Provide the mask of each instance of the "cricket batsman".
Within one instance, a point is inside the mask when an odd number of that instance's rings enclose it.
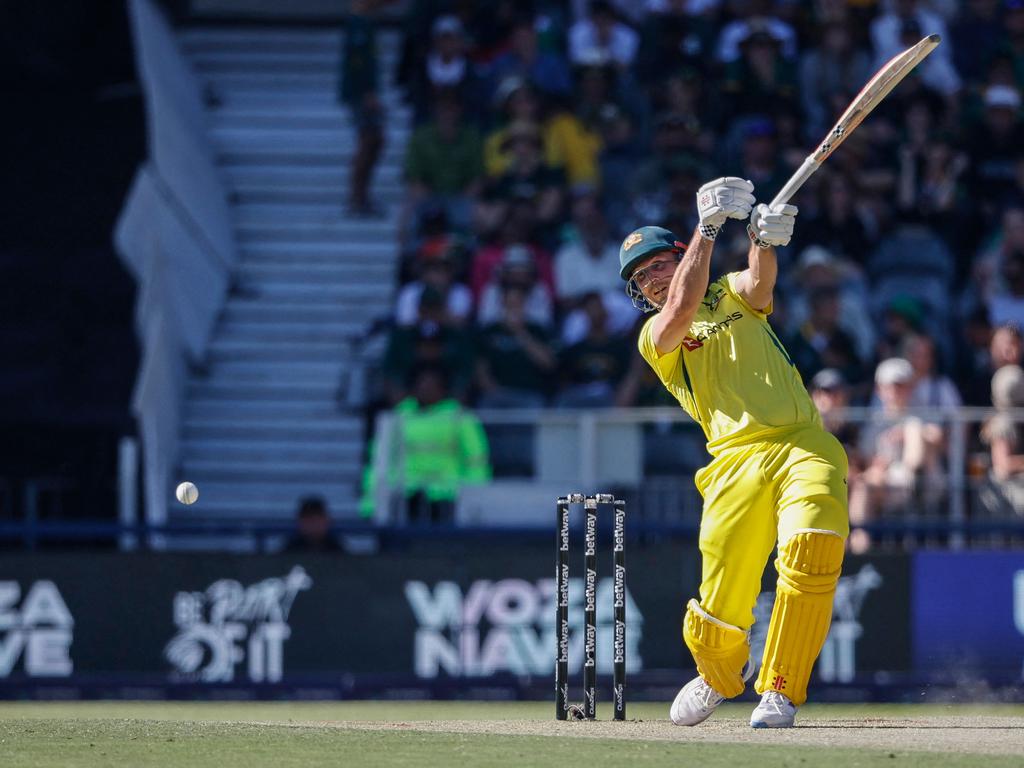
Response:
[[[762,696],[749,721],[754,728],[792,727],[797,707],[805,703],[810,672],[827,634],[849,526],[847,504],[847,457],[839,441],[826,431],[796,368],[768,323],[777,271],[775,247],[789,244],[798,210],[794,205],[754,205],[753,184],[737,177],[723,177],[702,186],[696,194],[700,221],[688,245],[660,226],[643,226],[626,237],[620,248],[621,277],[627,281],[627,292],[641,310],[655,313],[642,327],[638,349],[664,385],[703,429],[712,461],[696,473],[695,483],[704,500],[699,539],[702,562],[700,601],[690,599],[683,621],[683,636],[700,674],[677,694],[669,714],[677,725],[695,725],[705,720],[724,699],[740,695],[753,671],[748,638],[764,566],[777,544],[777,592],[756,689]],[[727,219],[748,219],[751,242],[747,268],[708,282],[714,240]]]

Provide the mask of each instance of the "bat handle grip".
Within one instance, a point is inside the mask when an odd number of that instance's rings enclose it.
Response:
[[[773,208],[777,205],[783,204],[788,202],[802,186],[813,173],[820,167],[820,163],[814,160],[813,155],[809,155],[804,161],[800,167],[790,178],[772,201],[770,206]]]

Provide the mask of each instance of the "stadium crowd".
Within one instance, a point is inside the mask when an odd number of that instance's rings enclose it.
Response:
[[[1024,0],[815,0],[721,0],[420,2],[409,7],[399,78],[416,119],[404,158],[406,197],[401,217],[401,280],[383,367],[385,400],[391,407],[409,399],[413,374],[425,367],[445,370],[447,394],[469,407],[589,407],[665,405],[668,397],[636,352],[635,337],[643,317],[633,309],[618,275],[618,244],[636,226],[658,223],[687,239],[696,224],[695,192],[703,181],[725,174],[751,179],[759,200],[770,200],[878,66],[925,35],[939,33],[944,42],[848,139],[794,199],[800,210],[793,242],[781,251],[779,283],[771,319],[829,425],[847,445],[851,459],[851,516],[861,522],[888,506],[940,494],[948,429],[906,413],[911,405],[940,411],[966,405],[1024,406],[1021,336],[1024,314]],[[993,482],[985,509],[1018,514],[1024,507],[1024,441],[1014,421],[997,418],[984,425],[974,443]],[[373,216],[372,165],[380,149],[381,114],[372,77],[349,98],[366,130],[355,160],[364,186],[352,192],[355,212]],[[718,238],[713,274],[744,268],[748,242],[738,225]],[[848,404],[873,406],[877,416],[867,423],[843,423],[832,413]],[[373,18],[372,3],[353,3],[356,25]]]

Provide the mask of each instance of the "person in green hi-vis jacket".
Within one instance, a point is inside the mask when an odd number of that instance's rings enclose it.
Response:
[[[461,486],[485,483],[491,479],[488,441],[479,419],[456,400],[448,396],[446,374],[441,367],[426,365],[417,368],[413,375],[412,395],[399,402],[394,409],[395,424],[388,466],[390,470],[389,487],[401,490],[405,503],[406,517],[409,522],[450,522]],[[369,518],[375,514],[378,480],[374,473],[377,445],[371,443],[363,480],[363,492],[360,504],[360,515]]]

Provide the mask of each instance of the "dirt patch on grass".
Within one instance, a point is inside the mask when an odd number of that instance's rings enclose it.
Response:
[[[449,733],[668,741],[700,743],[760,744],[867,749],[882,751],[923,751],[966,754],[1024,755],[1024,718],[980,716],[958,717],[807,719],[791,729],[757,730],[738,718],[713,720],[691,728],[674,726],[668,720],[611,722],[565,722],[534,720],[479,721],[458,720],[391,722],[320,722],[315,725],[347,729]]]

